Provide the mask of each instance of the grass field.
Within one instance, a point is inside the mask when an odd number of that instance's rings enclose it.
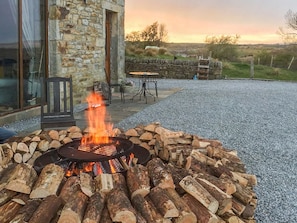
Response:
[[[250,64],[246,63],[229,62],[225,62],[224,64],[223,62],[223,77],[230,78],[246,78],[263,79],[272,80],[293,81],[297,81],[297,72],[286,69],[269,67],[270,66],[258,65],[254,65],[254,75],[255,76],[251,77],[251,68]]]

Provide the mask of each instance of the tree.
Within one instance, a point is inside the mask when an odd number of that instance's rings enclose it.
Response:
[[[240,37],[239,35],[231,36],[227,35],[223,35],[221,36],[213,36],[207,37],[205,41],[208,51],[211,52],[213,58],[219,59],[222,60],[231,60],[231,61],[236,59],[238,55],[237,48],[236,43],[237,45],[237,42]]]
[[[164,24],[159,24],[158,22],[154,22],[154,23],[148,26],[142,31],[134,31],[126,35],[126,41],[132,42],[135,43],[143,42],[144,44],[145,45],[160,46],[166,42],[168,37],[168,33]]]
[[[287,29],[285,29],[281,27],[279,28],[278,32],[281,36],[285,43],[297,43],[297,12],[292,12],[294,11],[290,10],[285,14],[285,19],[287,27]]]

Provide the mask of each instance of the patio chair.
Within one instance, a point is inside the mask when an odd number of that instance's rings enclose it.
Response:
[[[73,109],[73,97],[72,78],[56,77],[49,77],[51,78],[41,79],[42,92],[41,95],[41,129],[50,128],[60,128],[68,126],[73,126],[77,124],[74,118]]]

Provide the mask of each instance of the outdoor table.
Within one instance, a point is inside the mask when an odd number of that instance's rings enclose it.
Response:
[[[147,96],[152,96],[154,99],[155,102],[155,97],[158,97],[157,82],[157,78],[159,75],[159,73],[151,72],[144,72],[138,71],[136,72],[130,72],[129,75],[139,78],[139,89],[137,93],[132,97],[132,101],[136,96],[139,96],[141,101],[142,94],[145,99],[145,100],[147,104]],[[154,83],[155,91],[155,95],[152,94],[149,90],[149,84],[150,82]]]

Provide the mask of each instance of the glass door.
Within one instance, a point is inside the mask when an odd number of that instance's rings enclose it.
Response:
[[[1,0],[0,3],[0,67],[0,114],[12,111],[20,108],[19,97],[19,72],[18,68],[19,60],[18,62],[19,56],[18,30],[19,29],[17,21],[18,21],[18,8],[11,8],[10,5],[11,0]]]
[[[22,110],[40,103],[40,78],[45,76],[44,68],[45,68],[45,30],[46,19],[45,12],[47,1],[19,0],[1,0],[0,3],[0,86],[0,116],[15,111]]]

